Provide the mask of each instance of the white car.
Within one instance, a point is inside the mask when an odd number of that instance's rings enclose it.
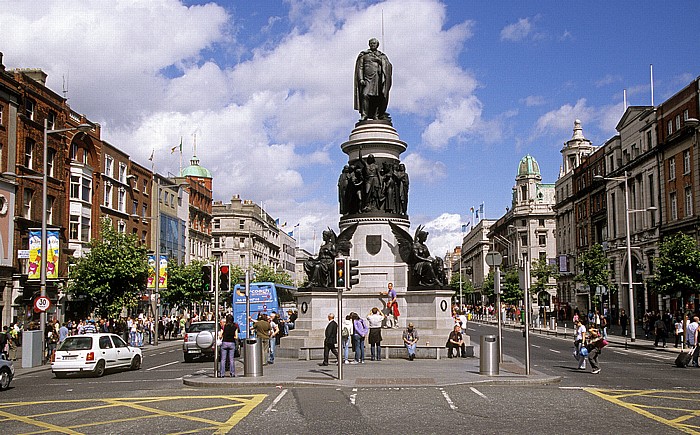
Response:
[[[55,376],[60,378],[74,372],[88,372],[98,377],[102,376],[107,368],[127,367],[133,370],[140,369],[143,358],[140,348],[129,346],[119,335],[104,333],[89,334],[69,336],[58,346],[52,359],[52,371]]]
[[[14,376],[15,372],[12,361],[7,360],[4,354],[0,354],[0,390],[4,390],[8,389],[11,382]]]

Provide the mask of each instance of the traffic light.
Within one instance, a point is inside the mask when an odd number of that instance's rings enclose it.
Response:
[[[205,293],[212,292],[212,265],[208,264],[204,264],[206,265],[202,265],[201,272],[202,274],[203,284],[202,288]]]
[[[219,291],[229,291],[230,287],[230,264],[219,264]]]
[[[348,273],[347,271],[348,279],[348,289],[355,285],[359,284],[359,271],[357,268],[359,265],[359,260],[350,259],[347,263],[348,263]]]
[[[337,288],[345,288],[346,286],[345,273],[346,275],[345,264],[345,258],[335,258],[334,277],[334,286]]]

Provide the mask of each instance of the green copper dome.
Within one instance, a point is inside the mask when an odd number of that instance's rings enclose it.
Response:
[[[183,177],[192,176],[190,177],[205,178],[213,178],[211,172],[207,169],[199,165],[199,159],[195,156],[192,157],[190,166],[187,167],[181,170],[180,176]]]
[[[519,164],[517,177],[523,177],[536,176],[541,177],[539,165],[535,159],[529,154],[522,158]]]

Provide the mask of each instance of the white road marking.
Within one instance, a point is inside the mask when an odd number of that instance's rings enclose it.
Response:
[[[271,411],[275,411],[277,410],[273,409],[286,394],[288,390],[284,388],[281,392],[274,400],[271,404],[262,414],[263,415],[264,415]]]
[[[351,404],[355,406],[357,393],[357,388],[353,388],[353,394],[350,395],[349,398]]]
[[[149,371],[160,368],[175,364],[177,364],[181,361],[175,361],[173,362],[172,362],[149,368],[145,371]]]
[[[531,346],[539,349],[540,347],[540,346],[532,344],[531,345]]]
[[[487,396],[486,396],[474,387],[470,387],[470,390],[484,399],[487,399]]]
[[[456,410],[458,408],[457,407],[453,402],[446,391],[442,388],[439,388],[443,396],[452,410]]]
[[[548,349],[552,352],[557,353],[561,353],[560,351],[553,349]]]

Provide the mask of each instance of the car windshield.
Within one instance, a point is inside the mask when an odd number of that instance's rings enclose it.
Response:
[[[92,347],[92,337],[81,336],[79,337],[70,337],[66,338],[64,342],[59,345],[58,350],[63,351],[86,350],[90,350]]]
[[[212,322],[208,322],[204,323],[195,323],[191,325],[188,331],[190,333],[196,333],[206,331],[214,331],[214,323]]]

